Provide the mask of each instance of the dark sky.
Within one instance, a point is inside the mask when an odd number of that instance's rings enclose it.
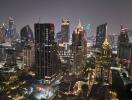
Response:
[[[18,30],[24,26],[24,25],[28,24],[33,28],[34,23],[38,22],[40,16],[40,22],[44,23],[45,22],[49,22],[54,23],[56,28],[56,32],[60,30],[60,25],[62,17],[63,18],[69,18],[71,22],[71,30],[73,30],[73,26],[75,26],[78,22],[79,17],[80,19],[81,20],[83,25],[91,24],[92,30],[94,32],[95,32],[97,25],[102,24],[106,22],[108,22],[108,32],[111,33],[119,33],[120,25],[123,24],[124,26],[129,28],[132,29],[132,0],[0,0],[0,23],[4,22],[7,23],[8,19],[9,16],[13,16],[18,29],[16,30]]]

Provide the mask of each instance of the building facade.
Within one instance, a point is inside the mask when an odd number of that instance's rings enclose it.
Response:
[[[48,23],[46,23],[42,24],[38,23],[34,25],[35,29],[35,61],[36,77],[39,79],[43,79],[48,76],[48,77],[52,77],[53,75],[59,71],[59,66],[57,64],[58,59],[57,55],[57,51],[56,44],[54,40],[54,24]]]

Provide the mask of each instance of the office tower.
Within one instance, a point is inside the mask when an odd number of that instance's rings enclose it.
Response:
[[[4,27],[4,23],[1,27],[0,25],[0,44],[5,42],[6,30],[5,25]]]
[[[61,28],[62,39],[61,42],[64,43],[66,42],[67,44],[69,42],[70,34],[69,23],[71,22],[67,19],[62,19]]]
[[[35,61],[36,71],[36,75],[37,79],[43,79],[47,77],[48,75],[48,77],[52,77],[55,73],[57,73],[59,69],[58,67],[59,67],[57,63],[58,59],[57,61],[57,52],[56,43],[54,41],[54,24],[48,23],[46,23],[42,24],[38,23],[34,25],[35,29]]]
[[[86,56],[87,52],[87,40],[86,33],[82,26],[80,20],[79,23],[75,28],[72,35],[72,43],[73,57],[74,61],[73,64],[73,68],[74,72],[79,73],[85,65]]]
[[[96,47],[98,48],[102,48],[102,45],[105,39],[106,29],[106,27],[107,23],[100,25],[97,27],[96,34]]]

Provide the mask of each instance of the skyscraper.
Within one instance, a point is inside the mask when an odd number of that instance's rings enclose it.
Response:
[[[68,43],[69,42],[70,34],[69,23],[71,22],[67,19],[62,19],[61,28],[62,39],[61,42],[64,43],[64,42]]]
[[[75,28],[72,35],[72,43],[73,57],[74,61],[73,64],[73,68],[74,72],[78,73],[78,72],[82,70],[82,69],[85,65],[85,59],[86,61],[85,57],[86,59],[87,47],[87,38],[86,33],[82,26],[80,20],[79,23]]]
[[[102,45],[105,39],[106,29],[106,27],[107,23],[100,25],[97,27],[96,34],[96,47],[101,48],[102,48]]]
[[[48,23],[46,23],[42,24],[38,23],[34,25],[35,29],[35,59],[36,73],[36,77],[39,79],[43,79],[48,76],[48,77],[52,77],[59,69],[58,68],[59,66],[57,64],[57,54],[56,45],[54,41],[54,24]]]
[[[101,64],[103,67],[103,71],[101,67],[100,66],[101,70],[101,75],[104,75],[102,76],[101,76],[105,82],[110,83],[108,84],[112,84],[112,83],[111,68],[110,70],[111,66],[111,56],[112,52],[110,43],[108,41],[107,28],[107,24],[106,27],[105,39],[102,45],[102,54],[101,58],[102,62]]]

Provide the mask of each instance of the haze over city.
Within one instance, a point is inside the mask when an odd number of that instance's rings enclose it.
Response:
[[[132,8],[131,3],[132,5],[132,1],[130,0],[1,0],[0,5],[0,10],[1,14],[0,19],[0,23],[7,22],[8,17],[11,16],[15,19],[15,23],[17,26],[17,31],[19,31],[24,25],[28,24],[33,28],[34,23],[38,22],[40,17],[40,22],[50,22],[55,24],[56,28],[56,32],[60,31],[60,26],[62,17],[63,18],[69,18],[71,24],[70,25],[72,29],[78,22],[78,19],[80,19],[83,25],[91,24],[92,31],[95,35],[95,31],[96,27],[102,23],[108,22],[108,30],[109,34],[114,33],[119,34],[120,25],[122,24],[126,27],[131,28],[132,26],[131,20],[132,16],[131,10]]]

